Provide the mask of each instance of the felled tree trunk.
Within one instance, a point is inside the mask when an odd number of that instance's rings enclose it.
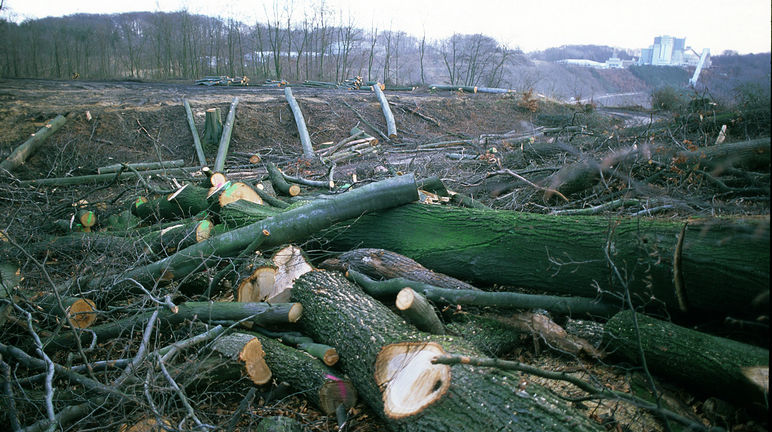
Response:
[[[638,333],[634,321],[634,313],[628,310],[617,314],[605,324],[605,339],[609,345],[609,351],[633,363],[640,364],[639,339],[648,367],[652,373],[669,378],[708,394],[743,405],[750,403],[760,405],[765,403],[769,385],[769,350],[706,334],[636,313]]]
[[[314,153],[311,141],[302,112],[294,96],[290,87],[285,87],[284,91],[286,99],[294,116],[303,151],[304,157],[307,159],[311,159],[314,157]]]
[[[192,321],[197,320],[208,322],[214,320],[221,320],[236,321],[247,319],[247,321],[259,325],[283,324],[296,322],[302,314],[302,306],[297,303],[282,303],[271,305],[264,303],[225,302],[188,302],[178,305],[176,312],[165,309],[159,313],[158,320],[163,323],[178,324],[188,320]],[[137,326],[142,326],[149,318],[152,313],[142,313],[117,321],[96,326],[90,328],[88,333],[84,332],[80,337],[82,343],[88,344],[95,335],[101,341],[116,337],[123,333],[129,333]],[[45,348],[52,349],[72,346],[76,341],[71,333],[66,333],[52,340]]]
[[[11,171],[17,168],[25,162],[27,158],[39,148],[45,140],[67,122],[67,117],[58,115],[35,133],[30,138],[20,145],[0,164],[0,168]]]
[[[519,379],[516,375],[492,369],[460,366],[437,368],[430,360],[444,351],[469,354],[478,352],[457,337],[432,336],[414,330],[385,306],[368,296],[338,273],[314,271],[300,277],[293,288],[293,298],[304,305],[303,327],[314,339],[335,346],[341,357],[342,367],[355,385],[361,398],[395,431],[516,430],[523,431],[576,431],[601,430],[600,426],[589,421],[583,413],[574,409],[546,390],[530,383],[525,390],[529,396],[517,396]]]
[[[441,273],[435,273],[410,258],[388,250],[371,248],[362,248],[349,251],[342,254],[336,259],[327,260],[325,265],[335,269],[353,269],[374,278],[384,279],[403,278],[432,285],[437,287],[455,289],[477,290],[478,288],[457,279]]]
[[[310,356],[304,352],[285,345],[265,335],[254,335],[261,341],[265,354],[264,359],[277,381],[288,383],[291,387],[305,396],[315,405],[320,408],[328,415],[333,414],[338,405],[342,404],[347,408],[351,408],[357,402],[357,392],[350,381],[341,377],[340,373],[323,364],[321,360]]]
[[[235,114],[239,99],[235,97],[232,102],[228,113],[225,125],[224,125],[220,139],[217,153],[213,168],[215,172],[223,172],[228,151],[233,127],[235,122]]]
[[[365,213],[404,204],[417,199],[417,189],[412,175],[405,175],[367,185],[326,200],[317,200],[302,206],[284,212],[279,215],[210,238],[180,251],[169,257],[151,264],[134,269],[122,275],[122,279],[131,278],[150,287],[158,280],[169,280],[181,278],[195,271],[204,264],[214,265],[220,261],[221,257],[236,257],[259,236],[265,236],[263,247],[275,246],[305,239],[334,223],[357,217]],[[113,294],[126,296],[132,293],[142,293],[134,284],[111,288],[109,292],[103,292],[103,279],[95,278],[86,283],[88,288],[99,292],[103,295]]]
[[[610,295],[618,295],[624,291],[606,259],[606,250],[616,266],[625,277],[635,301],[640,304],[650,304],[653,298],[673,308],[678,308],[674,275],[675,250],[685,222],[655,219],[558,216],[411,204],[363,217],[329,231],[327,249],[344,251],[359,247],[383,248],[405,255],[435,271],[483,285],[521,286],[591,298],[598,294],[598,287]],[[683,239],[679,267],[683,280],[682,288],[690,311],[748,316],[756,297],[769,290],[769,220],[763,218],[690,220]]]

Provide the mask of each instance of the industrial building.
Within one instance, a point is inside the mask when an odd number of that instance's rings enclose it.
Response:
[[[665,35],[654,37],[654,44],[641,50],[641,54],[638,61],[638,65],[675,66],[697,66],[702,56],[705,56],[703,67],[709,67],[709,49],[704,49],[702,55],[698,54],[692,49],[685,45],[685,38],[680,38]]]

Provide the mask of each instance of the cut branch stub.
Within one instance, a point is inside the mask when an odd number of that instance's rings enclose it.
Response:
[[[450,386],[451,378],[451,368],[446,365],[433,364],[431,359],[446,353],[440,345],[432,342],[427,343],[403,342],[388,345],[382,348],[376,359],[375,368],[375,376],[376,384],[383,389],[384,412],[391,418],[396,419],[415,415],[421,412],[424,408],[441,399]]]
[[[350,380],[337,378],[331,375],[327,375],[330,380],[324,383],[319,390],[319,403],[320,407],[325,414],[330,415],[334,414],[338,406],[342,404],[348,409],[355,406],[358,398],[356,389],[353,385]]]

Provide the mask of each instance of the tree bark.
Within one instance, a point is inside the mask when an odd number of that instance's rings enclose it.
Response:
[[[36,151],[43,143],[51,135],[67,122],[67,117],[58,115],[35,133],[30,138],[20,145],[0,164],[0,168],[8,171],[12,171],[22,165],[30,155]]]
[[[291,197],[299,195],[300,191],[301,191],[299,186],[295,184],[290,185],[276,166],[272,162],[268,162],[266,166],[271,183],[276,193]]]
[[[432,382],[420,389],[429,392],[433,401],[410,412],[410,402],[405,403],[406,412],[387,414],[392,402],[384,403],[384,394],[374,378],[379,371],[376,361],[388,346],[408,342],[417,343],[416,350],[421,351],[426,345],[437,346],[450,352],[470,354],[478,352],[457,337],[433,336],[414,330],[386,307],[368,296],[336,272],[313,271],[300,277],[293,288],[293,298],[304,305],[303,327],[315,340],[335,346],[341,357],[342,367],[355,385],[361,398],[395,431],[485,430],[554,431],[575,431],[602,430],[601,426],[591,422],[580,412],[536,384],[528,384],[528,397],[516,397],[520,380],[517,376],[503,371],[471,367],[449,367],[450,381]],[[406,379],[402,384],[409,386],[417,382]],[[422,371],[412,369],[417,376]],[[386,392],[394,388],[387,384]]]
[[[435,271],[482,285],[522,286],[547,291],[594,298],[602,290],[610,300],[624,291],[606,256],[606,251],[625,277],[636,304],[651,304],[653,299],[677,310],[673,266],[674,251],[684,222],[641,218],[614,218],[587,216],[559,216],[497,211],[487,211],[412,204],[359,218],[348,225],[334,228],[324,235],[330,242],[324,246],[331,250],[350,250],[356,247],[370,247],[387,249],[407,256]],[[769,290],[769,220],[765,218],[707,219],[689,221],[681,252],[681,268],[690,311],[749,316],[756,296]]]
[[[768,378],[769,350],[723,338],[702,333],[664,321],[659,320],[627,310],[619,313],[606,323],[604,338],[615,355],[636,364],[640,364],[640,349],[642,349],[649,369],[652,373],[663,376],[705,393],[743,405],[749,404],[764,405],[769,384]]]
[[[289,105],[294,116],[300,138],[304,156],[307,159],[314,159],[314,153],[310,137],[308,133],[302,111],[294,97],[290,87],[285,87],[284,91],[285,97]]]

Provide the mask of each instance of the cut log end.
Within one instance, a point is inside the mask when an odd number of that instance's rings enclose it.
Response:
[[[256,191],[246,184],[241,182],[235,182],[226,188],[219,196],[219,203],[221,207],[223,207],[233,202],[240,200],[245,200],[262,205],[263,201],[257,193]]]
[[[398,309],[403,311],[408,309],[412,306],[415,299],[415,291],[410,288],[406,287],[399,292],[397,296],[395,304]]]
[[[76,328],[82,329],[90,327],[97,319],[96,308],[95,303],[89,299],[79,299],[67,308],[67,318],[70,325]]]
[[[213,226],[211,222],[207,219],[206,219],[199,222],[196,227],[196,242],[201,242],[208,239],[211,235],[213,230]]]
[[[326,415],[334,415],[338,406],[343,404],[346,409],[351,408],[356,405],[358,396],[355,388],[349,380],[328,376],[331,380],[324,383],[319,390],[319,395],[320,407]]]
[[[261,159],[259,155],[255,154],[256,155],[252,155],[249,159],[249,162],[252,164],[257,164],[261,162]]]
[[[227,179],[225,175],[224,174],[219,172],[215,172],[209,177],[210,183],[212,186],[216,188],[226,183]]]
[[[239,302],[257,302],[264,301],[267,297],[269,293],[273,291],[276,275],[276,269],[271,266],[265,266],[256,269],[251,275],[240,282],[237,292],[237,298]]]
[[[291,196],[295,196],[299,195],[301,191],[300,186],[294,184],[289,187],[289,195]]]
[[[268,383],[272,377],[272,373],[265,361],[265,353],[260,342],[256,337],[245,344],[239,354],[239,360],[244,362],[247,374],[254,383],[258,385],[262,385]]]
[[[338,361],[339,360],[339,356],[336,349],[335,348],[331,348],[325,352],[322,359],[324,363],[328,366],[334,366]]]
[[[293,303],[293,306],[291,307],[287,317],[289,323],[294,323],[298,321],[301,317],[302,315],[303,308],[301,303]]]
[[[89,210],[82,210],[78,212],[78,219],[81,225],[88,228],[93,227],[96,223],[96,219],[97,221],[96,215],[93,211]]]
[[[748,380],[765,393],[769,392],[769,366],[755,366],[753,367],[747,367],[742,369],[743,374]]]
[[[435,343],[425,343],[405,342],[385,346],[377,356],[375,366],[375,382],[382,388],[385,415],[393,419],[397,419],[412,416],[421,412],[430,405],[441,399],[448,389],[451,381],[451,371],[449,366],[433,364],[432,359],[445,353],[442,347]]]

